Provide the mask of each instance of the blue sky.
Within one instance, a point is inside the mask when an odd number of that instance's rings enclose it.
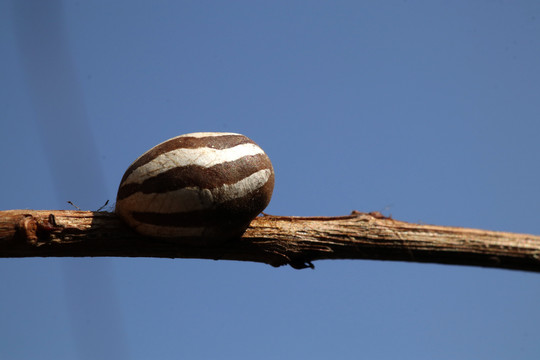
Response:
[[[113,201],[124,170],[145,150],[173,136],[196,131],[223,131],[245,133],[268,152],[276,172],[276,186],[267,213],[283,215],[344,215],[353,210],[382,212],[404,221],[540,234],[540,141],[540,4],[536,1],[308,1],[76,1],[1,1],[0,5],[0,51],[2,55],[0,96],[2,172],[0,179],[1,209],[69,209],[68,199],[84,209],[96,210],[108,199]],[[540,276],[533,273],[466,267],[375,261],[317,261],[315,270],[296,270],[253,263],[199,260],[93,258],[77,259],[0,259],[0,359],[277,359],[397,359],[538,359],[540,352]]]

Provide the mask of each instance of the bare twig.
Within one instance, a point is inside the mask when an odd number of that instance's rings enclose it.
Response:
[[[348,216],[334,217],[298,217],[264,216],[255,219],[241,239],[225,242],[219,245],[186,245],[140,236],[124,225],[114,213],[81,211],[56,211],[10,210],[0,212],[0,257],[73,257],[96,256],[188,258],[239,260],[261,262],[276,266],[288,264],[296,268],[312,267],[312,261],[323,259],[367,259],[390,260],[481,266],[524,270],[540,272],[540,236],[441,226],[411,224],[387,218],[378,213],[354,213]]]

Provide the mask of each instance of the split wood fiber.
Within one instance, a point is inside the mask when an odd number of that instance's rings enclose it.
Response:
[[[0,257],[76,257],[99,256],[133,257],[192,258],[223,260],[235,260],[259,262],[277,266],[289,264],[295,268],[313,267],[312,261],[326,259],[364,259],[420,262],[478,266],[533,271],[540,272],[540,236],[454,227],[414,224],[387,218],[378,213],[366,213],[354,212],[350,215],[337,217],[302,217],[264,216],[254,219],[241,238],[222,242],[211,246],[182,244],[162,239],[141,236],[123,223],[115,213],[80,211],[9,210],[0,212]]]

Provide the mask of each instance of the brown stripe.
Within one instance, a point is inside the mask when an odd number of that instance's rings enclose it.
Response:
[[[214,210],[205,210],[203,211],[196,211],[176,213],[169,213],[139,212],[133,212],[132,217],[137,221],[141,223],[159,226],[182,227],[205,227],[210,223],[211,219],[219,216],[218,212]]]
[[[266,154],[258,154],[243,157],[237,160],[216,165],[208,168],[192,165],[173,168],[146,180],[141,184],[127,184],[120,187],[118,192],[117,201],[124,199],[137,192],[141,192],[145,194],[156,193],[163,193],[176,190],[187,187],[197,187],[205,189],[210,189],[219,187],[225,184],[233,184],[247,177],[260,170],[273,168]]]
[[[180,148],[197,148],[206,147],[216,149],[227,149],[242,144],[251,143],[257,145],[252,140],[242,135],[225,135],[221,136],[211,136],[199,138],[193,137],[177,137],[164,142],[151,149],[145,153],[133,163],[130,166],[126,171],[121,181],[121,183],[137,168],[151,161],[160,155]]]

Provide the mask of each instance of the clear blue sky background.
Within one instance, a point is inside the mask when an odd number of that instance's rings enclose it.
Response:
[[[344,215],[353,210],[382,212],[405,221],[540,234],[540,1],[20,1],[0,1],[0,97],[1,209],[67,209],[67,199],[94,211],[108,199],[114,201],[121,176],[131,162],[150,147],[173,136],[194,131],[228,131],[246,134],[267,150],[276,170],[276,188],[267,213],[285,215]],[[468,267],[373,261],[318,261],[315,270],[296,270],[253,263],[195,260],[90,258],[80,259],[0,259],[0,359],[540,359],[540,274]]]

